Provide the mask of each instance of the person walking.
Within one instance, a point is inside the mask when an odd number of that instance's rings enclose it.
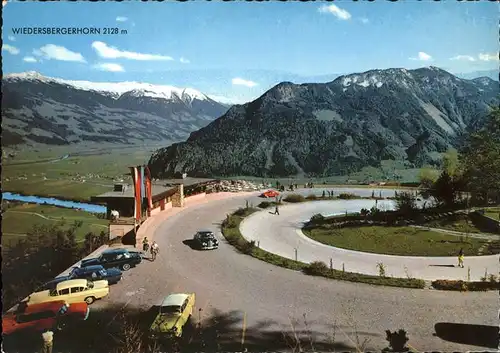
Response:
[[[458,255],[458,266],[463,268],[464,267],[463,260],[464,262],[464,257],[463,248],[461,248]]]
[[[149,247],[149,241],[146,236],[145,238],[144,236],[143,242],[142,240],[143,247],[143,251],[146,252],[148,251]]]
[[[277,204],[275,207],[275,211],[274,214],[281,215],[279,213],[279,209]]]
[[[155,240],[154,242],[153,240],[152,246],[151,244],[151,249],[152,261],[155,261],[156,257],[159,252],[159,247]]]
[[[43,344],[42,348],[41,353],[52,353],[53,343],[53,332],[47,329],[47,330],[42,333]]]

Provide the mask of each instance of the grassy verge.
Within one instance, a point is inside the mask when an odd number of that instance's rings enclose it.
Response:
[[[222,225],[222,232],[227,241],[241,252],[275,265],[286,268],[299,271],[309,275],[320,276],[332,279],[363,283],[377,285],[412,288],[425,288],[425,283],[423,280],[411,278],[397,278],[380,276],[376,276],[347,272],[328,268],[326,264],[319,262],[308,264],[282,257],[268,252],[255,246],[255,241],[248,242],[241,234],[239,228],[240,223],[245,218],[259,209],[251,208],[246,209],[242,208],[231,215],[227,216]]]
[[[449,230],[466,233],[484,233],[472,223],[472,221],[466,219],[467,215],[461,215],[454,218],[442,218],[444,219],[430,221],[421,225],[427,227],[443,229]]]
[[[497,208],[487,208],[485,211],[485,215],[491,218],[498,220],[500,220],[500,207],[495,207]]]
[[[458,280],[437,280],[432,282],[432,287],[436,289],[442,290],[459,291],[481,291],[496,290],[500,290],[500,283],[494,276],[489,278],[484,278],[483,281],[478,281],[470,282]]]
[[[353,227],[338,228],[327,224],[323,224],[302,230],[305,235],[314,240],[328,245],[351,250],[382,254],[406,256],[455,256],[462,247],[466,256],[476,256],[483,245],[487,244],[487,240],[468,237],[468,239],[453,235],[445,234],[418,228],[408,227],[391,227],[375,226]],[[489,254],[486,249],[483,254]]]
[[[77,241],[83,241],[85,234],[92,232],[99,235],[101,231],[107,232],[108,220],[99,218],[94,214],[74,209],[62,208],[54,206],[44,205],[13,203],[9,203],[9,207],[4,210],[2,221],[2,232],[3,236],[2,245],[8,247],[12,242],[16,242],[32,230],[35,225],[50,226],[64,222],[62,229],[69,229],[74,222],[81,222],[81,226],[76,231],[76,235]]]

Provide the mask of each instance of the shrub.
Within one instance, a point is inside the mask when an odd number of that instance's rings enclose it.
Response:
[[[357,197],[355,194],[349,193],[340,193],[338,197],[338,198],[343,199],[353,199]]]
[[[368,209],[364,208],[360,210],[360,214],[363,216],[367,216],[370,212]]]
[[[259,203],[258,207],[264,209],[269,207],[270,205],[271,207],[271,202],[266,201],[262,201],[264,202]]]
[[[323,215],[318,213],[318,214],[313,215],[310,220],[310,222],[319,222],[324,220],[324,216]]]
[[[385,265],[381,262],[377,264],[377,267],[379,271],[379,276],[382,277],[386,277],[386,270]]]
[[[317,198],[317,196],[313,194],[311,194],[307,196],[306,199],[309,200],[316,200]]]
[[[253,241],[253,240],[249,242],[243,239],[238,239],[241,241],[238,241],[238,246],[241,251],[246,254],[251,254],[253,251],[255,247],[255,241]]]
[[[294,203],[304,202],[305,200],[304,196],[303,196],[299,194],[288,194],[284,200],[285,202]]]
[[[244,208],[239,208],[238,210],[234,212],[234,215],[239,216],[245,216],[246,214],[246,209]]]
[[[327,265],[323,262],[319,261],[315,261],[305,267],[304,268],[304,273],[310,275],[319,276],[323,275],[327,273],[329,269]]]

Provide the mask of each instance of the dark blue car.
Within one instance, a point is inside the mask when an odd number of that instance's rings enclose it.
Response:
[[[109,285],[118,283],[122,277],[122,271],[116,268],[110,268],[106,269],[101,265],[91,265],[93,266],[79,267],[74,267],[70,273],[71,279],[88,279],[93,281],[102,280],[107,280]]]
[[[122,279],[122,272],[116,268],[104,269],[104,267],[99,265],[94,265],[81,268],[75,267],[72,269],[69,275],[65,276],[56,277],[56,278],[44,284],[38,291],[50,289],[54,289],[58,283],[68,280],[75,279],[86,279],[94,281],[101,280],[107,280],[109,285],[115,284]]]

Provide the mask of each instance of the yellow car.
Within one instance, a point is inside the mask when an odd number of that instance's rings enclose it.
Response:
[[[164,298],[160,307],[159,312],[150,328],[150,334],[151,338],[180,338],[182,335],[183,328],[190,318],[192,314],[195,303],[195,294],[173,293]]]
[[[84,301],[89,305],[93,303],[96,299],[100,299],[107,296],[109,293],[108,281],[106,280],[93,281],[85,279],[73,279],[64,281],[58,283],[51,289],[33,293],[23,301],[28,305],[63,300],[70,304]]]

